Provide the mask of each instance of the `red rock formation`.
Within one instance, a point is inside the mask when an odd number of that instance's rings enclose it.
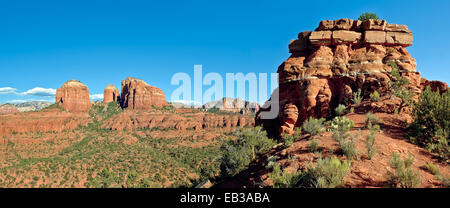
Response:
[[[0,115],[12,114],[20,112],[18,108],[12,105],[4,104],[6,105],[1,105],[0,108]]]
[[[117,88],[113,85],[109,85],[105,88],[104,93],[104,101],[102,102],[106,103],[115,102],[119,102],[120,98],[119,92]]]
[[[64,83],[62,87],[57,89],[56,98],[56,103],[60,103],[63,108],[70,112],[88,112],[92,105],[89,96],[89,90],[87,86],[80,82],[75,80],[71,80]]]
[[[431,90],[434,91],[439,91],[441,94],[447,92],[449,87],[448,86],[446,83],[439,81],[430,81],[424,78],[422,78],[420,82],[421,82],[421,88],[424,89],[428,86],[430,86]]]
[[[416,70],[416,62],[404,47],[412,45],[413,37],[407,26],[390,24],[383,20],[368,20],[363,22],[346,19],[322,21],[316,31],[299,33],[297,40],[290,41],[289,50],[292,55],[278,68],[279,77],[280,111],[278,118],[273,120],[261,120],[257,114],[257,124],[264,124],[268,130],[279,134],[284,132],[292,133],[294,127],[299,126],[309,117],[328,117],[332,116],[334,108],[345,100],[351,99],[354,91],[361,89],[366,97],[375,90],[384,93],[389,89],[390,74],[391,68],[389,63],[396,63],[402,75],[410,81],[410,88],[418,94],[421,90],[420,74]]]
[[[162,90],[156,87],[152,87],[142,80],[133,78],[130,77],[122,81],[122,93],[120,97],[121,99],[121,104],[122,108],[129,108],[139,110],[149,110],[153,108],[153,106],[161,108],[159,107],[167,106],[168,104],[165,98],[165,96]]]

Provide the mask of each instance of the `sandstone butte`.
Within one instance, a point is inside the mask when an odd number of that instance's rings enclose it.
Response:
[[[130,77],[122,81],[122,87],[121,91],[122,93],[120,97],[120,103],[122,108],[128,108],[138,110],[150,110],[154,107],[160,108],[164,106],[168,106],[169,105],[166,100],[163,91],[157,87],[153,87],[149,85],[143,80]]]
[[[105,88],[104,93],[104,103],[118,102],[120,101],[120,97],[119,90],[113,85],[110,84]]]
[[[57,89],[56,98],[56,103],[60,103],[61,107],[70,112],[76,112],[74,113],[83,112],[88,112],[92,105],[89,96],[89,91],[88,87],[79,81],[75,80],[71,80],[64,83],[62,87]]]
[[[344,101],[352,98],[352,93],[361,88],[365,97],[376,90],[382,93],[387,91],[391,77],[390,73],[391,69],[390,63],[396,63],[402,76],[408,79],[410,83],[410,88],[418,95],[424,87],[428,85],[435,89],[447,90],[448,86],[444,82],[430,81],[420,77],[420,73],[416,71],[416,61],[405,48],[413,44],[413,35],[406,25],[389,24],[384,20],[367,20],[363,22],[358,20],[345,19],[321,21],[316,31],[300,32],[297,39],[290,42],[289,47],[290,57],[278,67],[279,79],[280,112],[278,118],[271,120],[262,120],[258,112],[256,125],[262,124],[274,134],[287,133],[293,133],[294,128],[301,125],[308,117],[330,117],[335,107]]]

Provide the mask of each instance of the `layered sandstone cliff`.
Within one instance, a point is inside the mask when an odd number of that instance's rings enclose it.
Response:
[[[257,114],[257,124],[263,124],[276,134],[293,132],[294,127],[299,126],[309,117],[322,117],[326,118],[332,116],[334,108],[346,100],[350,100],[354,91],[361,89],[365,97],[376,90],[384,94],[389,88],[389,82],[392,78],[390,74],[392,62],[397,65],[402,76],[407,78],[410,83],[409,87],[416,93],[420,93],[423,81],[416,69],[416,60],[410,56],[405,47],[412,45],[413,36],[406,25],[389,24],[384,20],[368,20],[363,22],[349,19],[321,21],[316,31],[301,32],[296,40],[291,41],[289,48],[291,55],[278,69],[279,76],[280,112],[278,118],[271,120],[262,120]]]
[[[169,105],[166,100],[165,96],[162,90],[156,87],[149,86],[145,81],[138,79],[130,77],[122,81],[122,93],[120,97],[121,99],[120,103],[122,108],[127,108],[139,110],[149,110],[153,108],[153,106],[158,108]]]
[[[70,112],[88,112],[92,105],[89,96],[89,91],[88,87],[79,81],[75,80],[71,80],[64,83],[62,87],[57,89],[56,98],[56,103],[60,103],[61,107]]]
[[[120,98],[119,90],[113,85],[109,85],[105,88],[104,93],[104,101],[102,102],[106,103],[115,102],[119,102]]]

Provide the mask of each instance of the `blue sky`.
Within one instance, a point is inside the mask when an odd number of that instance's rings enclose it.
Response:
[[[1,0],[0,8],[0,103],[23,100],[54,100],[54,90],[70,79],[80,80],[88,86],[91,94],[102,94],[105,87],[110,83],[119,87],[122,80],[129,76],[141,78],[151,85],[161,88],[169,100],[171,94],[178,86],[169,85],[172,75],[178,72],[193,74],[193,64],[202,64],[204,72],[232,73],[241,72],[272,73],[289,55],[287,47],[291,39],[295,39],[299,32],[315,29],[322,19],[356,18],[364,11],[374,12],[390,23],[407,24],[414,35],[414,45],[408,48],[412,56],[417,59],[418,69],[426,79],[444,81],[450,84],[450,74],[447,69],[450,64],[449,39],[450,1],[374,1],[268,1],[264,0],[254,1],[131,1],[86,1],[82,0],[46,1]]]

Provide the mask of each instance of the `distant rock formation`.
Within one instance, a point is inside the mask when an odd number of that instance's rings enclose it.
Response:
[[[15,106],[20,112],[24,112],[37,111],[41,110],[51,105],[52,104],[51,102],[41,101],[30,101],[32,102],[27,102],[21,103],[9,104]]]
[[[120,97],[119,90],[113,85],[110,84],[105,88],[104,93],[104,101],[102,102],[107,103],[114,102],[118,102],[120,101]]]
[[[0,115],[2,115],[18,113],[20,112],[18,108],[11,104],[3,104],[5,105],[0,105]]]
[[[255,113],[260,110],[259,109],[259,104],[243,100],[239,98],[235,99],[231,98],[222,98],[221,100],[209,102],[202,106],[203,109],[214,109],[212,108],[218,109],[222,111],[239,112],[237,113],[247,114],[252,112]]]
[[[87,112],[91,108],[92,104],[89,98],[89,91],[88,87],[79,81],[75,80],[71,80],[64,83],[62,87],[57,89],[56,98],[56,103],[60,103],[62,107],[66,110],[70,112]]]
[[[389,87],[389,81],[393,78],[390,74],[391,68],[390,64],[395,63],[398,67],[401,75],[410,81],[409,88],[418,95],[423,88],[420,73],[416,71],[416,60],[410,56],[405,47],[412,45],[413,36],[406,25],[389,24],[384,20],[367,20],[363,22],[349,19],[340,19],[338,20],[326,20],[321,22],[315,31],[302,32],[298,34],[298,39],[290,42],[289,49],[291,56],[278,68],[279,78],[280,110],[278,118],[271,120],[263,120],[257,114],[257,124],[262,124],[273,132],[282,133],[293,133],[294,127],[300,126],[309,117],[322,117],[326,118],[332,116],[333,109],[345,100],[351,100],[353,92],[361,89],[365,97],[376,90],[381,93],[386,92]]]
[[[158,108],[169,105],[166,100],[165,96],[162,90],[156,87],[153,87],[149,85],[143,80],[130,77],[122,81],[122,86],[120,99],[120,103],[122,108],[128,108],[138,110],[152,110],[153,106]]]

